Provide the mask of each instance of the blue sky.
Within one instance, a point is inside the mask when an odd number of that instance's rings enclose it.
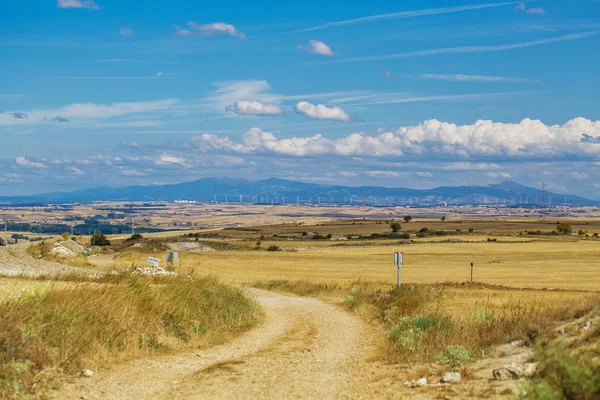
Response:
[[[0,140],[0,193],[7,195],[108,185],[114,186],[176,182],[208,176],[224,176],[257,179],[273,176],[314,182],[356,185],[369,184],[422,188],[440,185],[486,184],[512,179],[535,187],[545,183],[553,190],[600,198],[600,131],[598,93],[600,82],[600,0],[508,2],[442,1],[396,2],[382,1],[226,2],[206,4],[189,0],[138,2],[107,0],[38,0],[25,6],[21,0],[3,0],[0,4]]]

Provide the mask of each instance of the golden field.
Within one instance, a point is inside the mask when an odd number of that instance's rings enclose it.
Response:
[[[393,253],[398,250],[404,253],[405,266],[401,270],[402,281],[409,283],[463,282],[470,280],[470,263],[474,262],[474,281],[490,284],[524,288],[543,288],[600,291],[600,240],[580,240],[534,241],[530,238],[523,238],[532,241],[523,243],[504,242],[488,243],[421,243],[406,245],[394,245],[348,246],[343,243],[319,242],[317,246],[309,247],[303,243],[280,241],[265,241],[261,244],[264,249],[273,243],[284,248],[297,247],[296,251],[271,252],[256,250],[224,251],[196,253],[180,253],[181,272],[186,273],[193,269],[199,274],[214,274],[228,283],[245,283],[259,280],[296,279],[317,282],[345,282],[360,279],[373,282],[394,284],[396,280],[396,269],[393,264]],[[163,255],[136,251],[128,251],[114,259],[113,264],[117,267],[129,267],[134,263],[139,266],[145,264],[149,255],[159,256]]]

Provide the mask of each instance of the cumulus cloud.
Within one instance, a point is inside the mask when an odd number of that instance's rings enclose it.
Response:
[[[575,118],[562,125],[546,125],[538,120],[525,119],[517,124],[497,123],[480,119],[472,125],[457,125],[436,120],[429,120],[414,126],[401,127],[392,131],[380,131],[372,134],[360,132],[333,139],[326,138],[319,134],[307,137],[278,138],[270,132],[265,132],[258,128],[252,128],[244,134],[241,141],[235,141],[207,133],[199,138],[201,145],[208,149],[218,149],[241,153],[249,153],[262,152],[298,156],[334,155],[339,156],[400,156],[435,159],[442,155],[461,159],[503,156],[517,158],[558,158],[566,156],[600,158],[600,144],[584,141],[583,131],[590,137],[600,138],[600,121],[593,121],[582,118]],[[495,164],[482,163],[477,167],[483,170],[496,168]],[[462,169],[461,164],[455,164],[453,169]]]
[[[321,104],[316,105],[305,101],[301,101],[296,104],[295,109],[297,113],[309,116],[309,117],[314,119],[343,121],[345,122],[352,121],[355,119],[348,114],[341,108],[337,106],[328,106]]]
[[[92,9],[99,9],[99,7],[94,0],[57,0],[57,8],[71,8]]]
[[[227,106],[225,110],[229,112],[233,112],[240,115],[259,115],[263,116],[272,115],[279,115],[284,113],[282,109],[278,106],[274,104],[270,103],[265,103],[258,101],[250,101],[240,100],[233,104]]]
[[[227,35],[241,39],[246,39],[246,35],[243,33],[238,31],[234,25],[221,22],[216,22],[208,24],[198,24],[192,21],[188,22],[188,26],[199,33],[200,35],[207,36],[215,35],[219,34],[223,34]]]
[[[31,161],[24,157],[16,157],[15,162],[19,165],[24,167],[37,168],[47,168],[45,167],[47,166],[40,162]]]
[[[120,28],[119,32],[121,36],[132,36],[133,34],[133,30],[125,27],[126,28]]]
[[[419,79],[430,80],[443,80],[452,81],[475,82],[499,82],[520,83],[524,83],[531,82],[531,80],[524,78],[497,76],[472,75],[456,74],[421,74]]]
[[[311,39],[307,45],[303,45],[299,44],[298,48],[306,51],[311,53],[326,56],[334,56],[334,53],[330,47],[325,43],[321,41],[317,40]]]

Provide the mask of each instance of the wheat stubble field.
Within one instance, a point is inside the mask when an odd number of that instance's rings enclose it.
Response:
[[[65,255],[64,247],[73,240],[54,239],[29,247],[22,245],[1,249],[4,273],[23,271],[27,276],[0,278],[2,344],[2,398],[42,397],[63,398],[237,398],[244,397],[283,398],[557,398],[575,393],[574,399],[595,393],[597,364],[594,347],[599,335],[600,241],[593,234],[599,229],[596,219],[560,219],[540,222],[529,219],[452,220],[420,219],[403,225],[398,237],[390,234],[390,218],[328,220],[321,217],[300,222],[144,235],[128,241],[126,235],[108,236],[112,244],[84,254]],[[144,267],[149,256],[161,258],[176,249],[180,261],[168,267],[175,275],[150,276],[131,272]],[[492,372],[512,363],[522,370],[536,364],[538,373],[528,379],[492,380]],[[584,389],[568,387],[548,365],[583,374]],[[402,290],[394,289],[396,274],[393,251],[403,251]],[[558,222],[569,222],[576,229],[568,235],[553,234]],[[561,359],[540,344],[554,346],[564,341],[567,351]],[[460,382],[439,382],[448,371],[462,374]],[[80,237],[72,249],[89,248],[89,237]],[[48,269],[60,267],[60,275],[48,275]],[[474,265],[474,283],[469,282],[471,261]],[[589,358],[572,359],[570,350]],[[93,371],[93,377],[78,377],[86,370]],[[586,367],[579,372],[572,363]],[[427,385],[413,383],[426,378]]]

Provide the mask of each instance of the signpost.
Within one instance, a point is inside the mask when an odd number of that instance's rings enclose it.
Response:
[[[471,262],[470,264],[471,270],[471,284],[473,281],[473,271],[474,263]]]
[[[159,267],[160,261],[158,258],[152,257],[148,257],[148,259],[147,264],[153,267]]]
[[[403,253],[401,252],[395,252],[394,257],[394,263],[397,268],[397,287],[399,288],[401,284],[401,277],[400,270],[403,265]]]

